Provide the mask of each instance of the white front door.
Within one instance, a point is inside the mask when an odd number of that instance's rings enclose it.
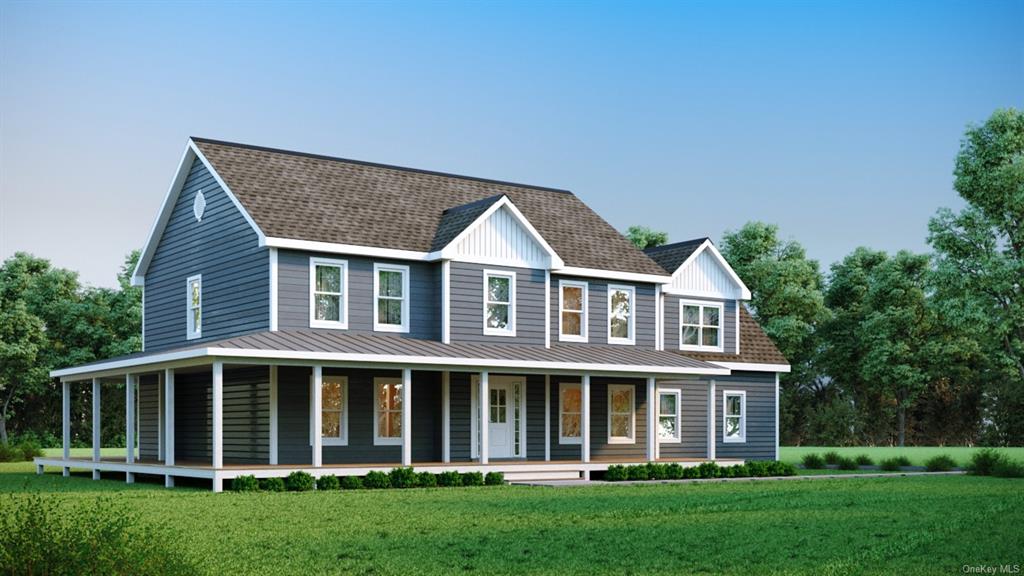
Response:
[[[508,381],[493,379],[489,384],[488,421],[489,454],[491,458],[509,458],[514,455],[513,450],[514,433],[513,426],[513,403],[511,386]]]

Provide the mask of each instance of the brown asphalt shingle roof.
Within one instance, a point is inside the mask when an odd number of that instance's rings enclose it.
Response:
[[[635,247],[614,228],[570,192],[306,154],[203,139],[192,139],[266,236],[426,252],[434,248],[445,210],[506,194],[568,266],[665,276],[665,271]]]
[[[714,353],[687,351],[679,353],[691,358],[712,362],[734,362],[768,364],[783,364],[788,365],[789,363],[758,323],[747,310],[745,305],[740,304],[739,308],[740,312],[740,354]]]

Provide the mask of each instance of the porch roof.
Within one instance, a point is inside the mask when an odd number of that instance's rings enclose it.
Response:
[[[352,364],[387,367],[410,367],[426,369],[580,372],[658,376],[685,375],[728,375],[730,369],[672,352],[610,345],[552,344],[550,348],[533,345],[460,343],[454,344],[382,334],[352,333],[321,330],[291,330],[287,331],[266,331],[170,350],[138,353],[88,364],[52,371],[50,376],[65,379],[92,377],[106,373],[133,372],[175,364],[202,364],[204,359],[217,359],[241,363],[296,362]]]

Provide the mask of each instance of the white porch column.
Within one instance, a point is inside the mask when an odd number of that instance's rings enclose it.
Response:
[[[479,381],[478,406],[479,423],[479,460],[482,465],[488,464],[489,456],[489,371],[481,371]]]
[[[713,379],[709,381],[708,392],[708,408],[707,449],[707,459],[714,460],[716,456],[716,383]]]
[[[402,408],[401,419],[402,441],[402,466],[412,466],[412,401],[411,397],[412,393],[411,389],[412,385],[411,370],[407,368],[402,370],[402,385],[401,394]]]
[[[126,401],[126,463],[130,464],[135,462],[135,388],[134,386],[135,378],[130,374],[126,374],[125,379]]]
[[[658,435],[657,424],[658,400],[656,390],[656,379],[652,377],[647,379],[647,441],[646,454],[648,461],[656,461],[658,458]]]
[[[101,461],[101,383],[99,378],[93,378],[92,383],[92,427],[93,431],[92,436],[93,454],[92,458],[95,463]],[[94,480],[100,479],[100,473],[98,469],[93,469],[92,476]]]
[[[545,403],[544,401],[545,417],[544,421],[545,425],[544,435],[545,433],[545,453],[544,457],[545,461],[551,461],[551,455],[551,388],[550,375],[545,375]]]
[[[212,463],[213,468],[218,469],[223,468],[223,362],[218,360],[213,362],[212,371]]]
[[[64,381],[62,383],[62,438],[63,458],[66,462],[70,457],[70,428],[71,424],[70,415],[70,382]],[[70,476],[70,467],[64,466],[62,470],[63,476]]]
[[[584,374],[581,378],[581,399],[582,403],[581,410],[581,417],[582,439],[581,453],[582,461],[586,463],[590,461],[590,449],[591,445],[590,430],[590,423],[591,419],[590,410],[591,409],[590,402],[590,374]]]
[[[311,418],[312,424],[312,463],[314,467],[318,467],[322,466],[322,394],[323,372],[322,366],[316,365],[313,370],[312,404],[311,402],[312,410]]]
[[[451,459],[450,450],[450,372],[444,371],[442,374],[442,463],[450,463]]]
[[[164,390],[165,398],[164,403],[165,419],[165,432],[164,461],[166,466],[175,466],[175,373],[173,369],[166,369],[164,376]]]
[[[278,454],[279,450],[278,441],[278,403],[279,399],[278,394],[278,366],[270,366],[269,371],[270,394],[269,419],[269,465],[278,465]]]

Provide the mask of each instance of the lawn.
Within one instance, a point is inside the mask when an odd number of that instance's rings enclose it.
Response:
[[[977,447],[829,447],[788,447],[782,446],[780,450],[780,460],[794,464],[799,464],[804,455],[810,453],[823,454],[832,450],[843,456],[854,457],[863,454],[869,455],[877,464],[882,460],[902,455],[908,457],[914,466],[923,466],[928,459],[934,456],[944,454],[949,456],[961,466],[965,466],[970,460],[972,454],[983,448]],[[1024,447],[998,448],[1012,459],[1024,462]]]
[[[375,574],[526,573],[536,574],[815,573],[956,573],[965,564],[1019,564],[1024,558],[1024,480],[983,477],[914,477],[630,486],[610,485],[571,488],[507,487],[304,493],[214,494],[206,490],[176,489],[106,480],[97,482],[83,476],[33,475],[31,463],[0,464],[0,492],[33,491],[66,500],[62,506],[79,506],[103,495],[114,496],[118,506],[137,511],[203,573],[371,573]]]

